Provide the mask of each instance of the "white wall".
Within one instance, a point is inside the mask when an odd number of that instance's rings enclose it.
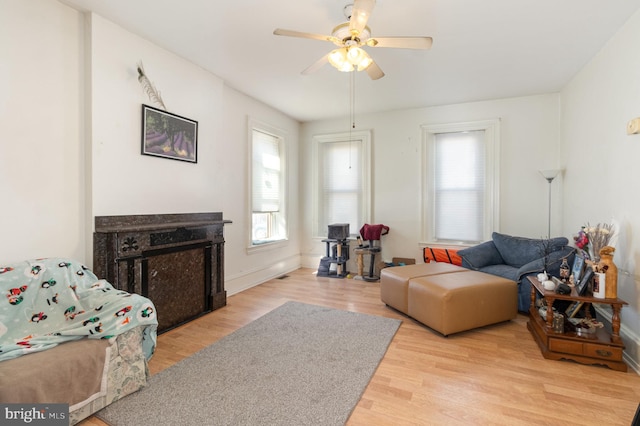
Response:
[[[232,220],[233,224],[225,226],[225,285],[229,295],[299,267],[297,204],[289,207],[290,240],[276,250],[266,250],[256,253],[247,253],[249,221],[247,198],[248,161],[247,116],[283,130],[286,136],[290,192],[297,194],[297,167],[298,123],[281,113],[224,85],[222,80],[199,67],[149,42],[94,14],[91,18],[91,36],[92,82],[91,89],[93,124],[92,141],[93,213],[97,216],[103,215],[223,211],[225,219]],[[198,121],[198,163],[194,164],[140,155],[141,103],[151,104],[137,80],[136,63],[143,61],[146,73],[159,91],[169,111]]]
[[[390,227],[390,233],[382,238],[382,258],[389,261],[394,257],[410,257],[422,262],[420,197],[422,125],[464,122],[499,118],[501,122],[500,217],[499,231],[509,234],[537,238],[545,236],[548,230],[547,212],[548,183],[537,171],[557,167],[558,157],[559,102],[557,94],[544,95],[426,108],[395,111],[382,114],[356,115],[357,130],[372,129],[373,211],[371,223],[381,223]],[[346,120],[332,120],[302,124],[301,185],[309,189],[311,180],[311,141],[314,135],[348,131]],[[317,268],[318,258],[324,254],[324,244],[311,238],[311,194],[308,190],[302,197],[304,204],[302,215],[304,222],[302,253],[305,266]],[[552,234],[560,233],[560,208],[558,186],[554,181],[554,202]]]
[[[0,264],[39,257],[69,256],[85,262],[85,221],[84,217],[85,189],[84,152],[82,140],[83,106],[81,96],[83,66],[80,54],[83,36],[83,25],[78,13],[55,2],[46,1],[0,0],[0,101],[0,127],[2,131],[0,157]]]
[[[0,156],[0,215],[3,225],[0,263],[45,256],[62,256],[76,258],[88,265],[92,264],[93,216],[220,211],[233,223],[225,227],[225,268],[227,293],[231,294],[299,267],[298,212],[296,200],[299,123],[274,109],[225,86],[220,78],[95,14],[85,15],[59,2],[48,0],[1,0],[0,35],[5,42],[0,43],[0,125],[3,130],[3,150]],[[247,178],[247,119],[248,115],[286,132],[289,164],[289,189],[294,196],[290,208],[290,240],[278,249],[249,254],[246,249],[249,214],[246,210]],[[143,61],[148,76],[160,91],[169,111],[198,121],[198,160],[195,164],[141,155],[141,103],[152,105],[138,82],[136,64]]]
[[[637,52],[640,41],[640,12],[637,12],[600,52],[561,92],[562,111],[561,130],[562,164],[565,169],[563,230],[566,235],[576,233],[583,224],[616,221],[621,228],[614,258],[619,270],[618,295],[630,304],[622,309],[622,328],[629,362],[634,364],[637,370],[640,365],[640,315],[640,274],[636,267],[640,261],[640,199],[637,195],[640,173],[638,162],[640,158],[640,135],[626,136],[626,125],[629,120],[640,116],[640,56]]]
[[[224,188],[216,183],[217,177],[225,175],[225,144],[220,139],[221,128],[223,82],[214,75],[94,14],[89,16],[91,20],[91,84],[92,132],[91,136],[93,179],[93,215],[203,212],[224,210]],[[197,164],[141,155],[141,104],[156,106],[147,97],[137,79],[136,65],[141,61],[144,65],[145,71],[161,94],[168,111],[198,121],[198,149]]]
[[[225,235],[228,242],[235,242],[226,246],[226,279],[228,290],[236,292],[261,283],[268,279],[273,278],[300,267],[300,233],[298,196],[299,190],[298,175],[299,141],[299,124],[271,108],[226,86],[222,97],[225,110],[222,115],[224,124],[220,138],[224,146],[224,155],[225,169],[224,176],[220,176],[221,183],[226,189],[226,198],[229,202],[225,208],[225,214],[234,220],[234,224],[226,228]],[[249,232],[251,225],[248,196],[248,122],[249,118],[268,125],[284,134],[286,151],[286,166],[288,203],[286,207],[288,216],[288,241],[275,247],[265,247],[248,254],[246,249],[251,237]]]

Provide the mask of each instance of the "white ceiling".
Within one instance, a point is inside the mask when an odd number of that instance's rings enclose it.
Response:
[[[363,71],[356,74],[356,113],[384,111],[555,92],[559,91],[604,45],[640,6],[640,0],[378,0],[368,24],[373,36],[433,36],[433,49],[425,51],[381,48],[366,48],[387,76],[372,82]],[[301,121],[308,121],[349,115],[349,73],[342,73],[327,65],[312,75],[300,75],[302,71],[335,47],[332,43],[272,35],[273,29],[280,28],[329,35],[335,26],[346,20],[342,10],[351,0],[59,0],[81,10],[90,10],[208,70],[225,80],[226,84]],[[153,69],[146,68],[153,81]]]

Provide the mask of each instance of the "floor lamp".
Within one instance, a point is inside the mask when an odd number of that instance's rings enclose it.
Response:
[[[553,169],[551,170],[539,170],[540,174],[547,180],[549,185],[548,198],[548,233],[547,238],[551,238],[550,230],[551,224],[551,184],[555,177],[562,171],[558,169]]]

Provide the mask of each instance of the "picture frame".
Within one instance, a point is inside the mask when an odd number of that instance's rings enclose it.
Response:
[[[576,292],[579,296],[581,296],[585,294],[588,287],[588,283],[589,283],[593,276],[593,270],[590,268],[586,268],[585,272],[582,277],[580,281],[575,284],[575,288]]]
[[[198,122],[166,111],[143,104],[142,107],[142,141],[141,154],[194,163],[197,163],[198,133]]]
[[[573,318],[580,310],[584,304],[584,302],[580,301],[576,301],[572,303],[571,303],[565,312],[568,318]]]
[[[574,277],[574,282],[577,283],[580,281],[584,269],[585,261],[584,257],[579,254],[575,255],[571,273]]]

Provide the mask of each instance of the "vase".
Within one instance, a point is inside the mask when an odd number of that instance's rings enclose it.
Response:
[[[608,270],[605,274],[606,285],[605,292],[605,297],[608,299],[617,299],[617,269],[615,270]]]
[[[605,295],[607,299],[617,299],[617,286],[618,272],[617,267],[613,261],[613,254],[616,250],[610,246],[605,246],[600,251],[600,261],[598,265],[599,270],[604,271],[606,278],[606,284]]]
[[[593,284],[593,289],[592,293],[594,298],[603,299],[605,298],[606,290],[606,277],[605,273],[598,272],[594,273]]]

